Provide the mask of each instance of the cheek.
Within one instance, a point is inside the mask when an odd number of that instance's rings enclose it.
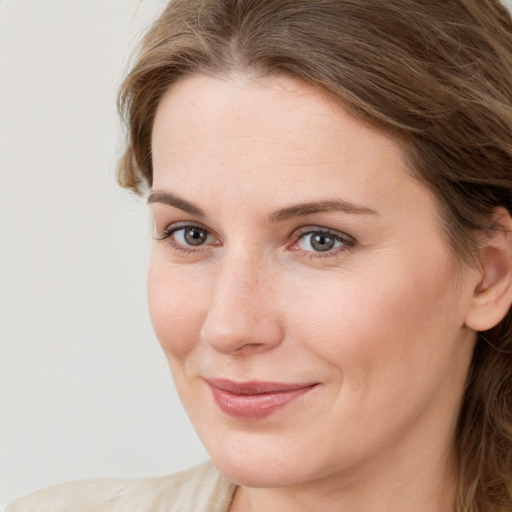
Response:
[[[314,293],[294,293],[295,297],[300,297],[302,315],[295,315],[296,329],[302,333],[300,337],[323,360],[338,367],[343,376],[345,389],[351,389],[362,397],[371,393],[390,392],[398,386],[420,385],[437,373],[449,370],[450,361],[456,352],[456,345],[459,329],[456,312],[452,309],[456,294],[449,287],[450,273],[441,271],[434,277],[428,272],[419,273],[417,267],[407,268],[406,262],[398,271],[374,272],[367,278],[354,274],[345,276],[340,283],[334,279],[324,285],[324,295],[329,300],[313,301]]]
[[[148,275],[148,299],[151,318],[156,335],[168,359],[183,361],[194,348],[199,338],[199,334],[208,308],[207,292],[204,280],[194,279],[187,275],[186,269],[177,268],[159,260],[158,256],[152,255]]]

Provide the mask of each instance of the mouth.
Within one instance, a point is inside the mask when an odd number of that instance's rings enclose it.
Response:
[[[284,383],[252,381],[239,383],[223,379],[206,379],[215,401],[219,408],[226,414],[234,418],[252,420],[265,418],[304,395],[316,387],[319,383],[311,383],[289,384]]]

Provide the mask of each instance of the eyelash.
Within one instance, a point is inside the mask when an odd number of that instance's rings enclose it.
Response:
[[[331,237],[337,243],[342,245],[324,251],[310,251],[302,250],[305,257],[312,258],[319,258],[334,257],[353,248],[356,244],[356,240],[352,237],[344,233],[318,226],[305,226],[294,231],[292,235],[292,242],[287,246],[295,251],[301,251],[301,248],[295,248],[306,236],[310,235],[319,234]],[[173,249],[183,254],[197,254],[198,252],[205,251],[211,244],[205,245],[201,244],[195,247],[176,242],[173,237],[177,232],[188,228],[197,230],[206,233],[208,237],[214,237],[208,229],[198,224],[184,223],[169,225],[164,231],[162,235],[156,237],[157,240],[164,241],[168,241]]]

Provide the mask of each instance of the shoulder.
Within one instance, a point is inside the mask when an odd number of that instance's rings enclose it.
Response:
[[[26,497],[15,501],[8,507],[6,512],[181,512],[226,512],[233,496],[236,487],[221,476],[210,461],[197,467],[177,474],[161,477],[130,480],[109,479],[89,480],[63,484],[36,492]]]
[[[108,503],[111,503],[123,494],[130,481],[111,479],[99,479],[97,480],[87,480],[62,484],[35,492],[23,498],[17,500],[7,507],[7,512],[62,512],[72,510],[102,512],[108,510]]]

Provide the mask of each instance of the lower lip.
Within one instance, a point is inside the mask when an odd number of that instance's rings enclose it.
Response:
[[[237,394],[223,390],[215,386],[210,384],[210,387],[215,401],[219,407],[225,414],[238,419],[262,419],[267,417],[281,409],[313,389],[315,385],[305,387],[291,390],[257,394]]]

